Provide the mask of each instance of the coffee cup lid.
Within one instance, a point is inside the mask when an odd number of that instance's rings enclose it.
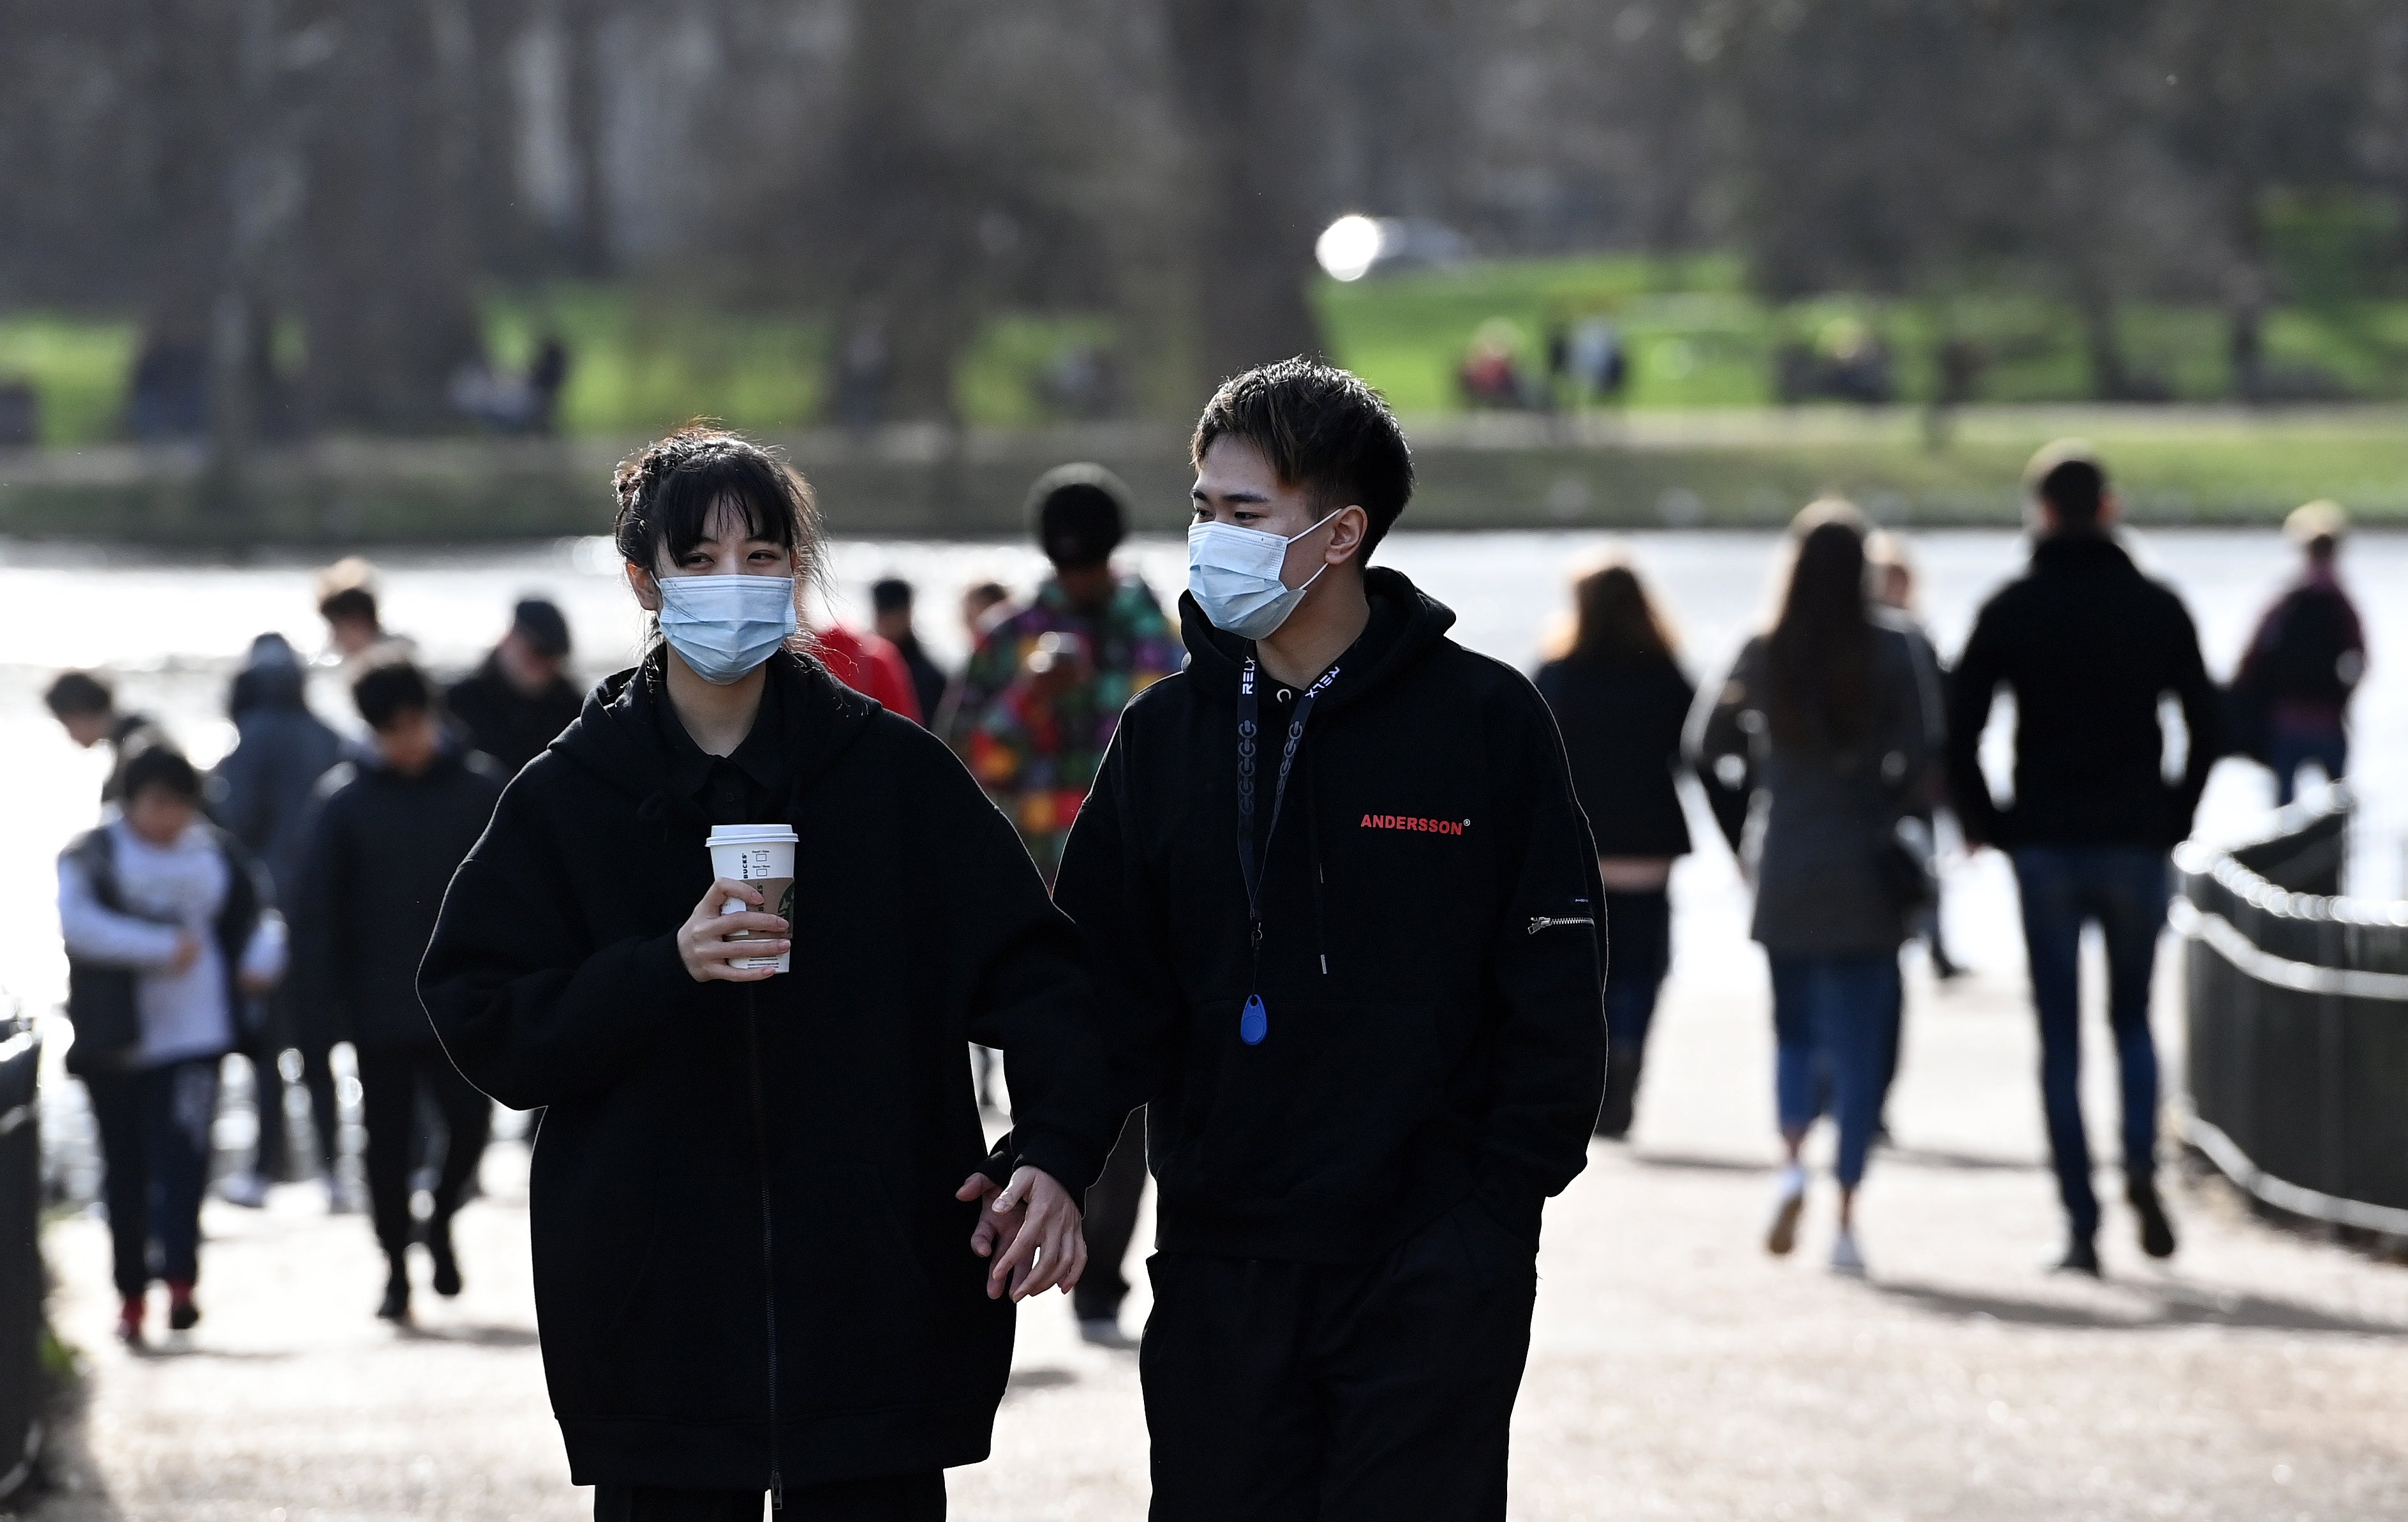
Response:
[[[724,825],[714,827],[707,840],[707,846],[767,844],[771,843],[798,843],[798,837],[790,826],[772,824]]]

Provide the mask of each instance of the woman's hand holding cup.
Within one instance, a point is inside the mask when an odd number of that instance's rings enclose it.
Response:
[[[763,966],[734,966],[735,958],[761,962],[789,950],[788,921],[761,910],[765,897],[759,888],[742,880],[723,878],[715,880],[675,937],[679,954],[687,972],[696,981],[758,982],[778,975],[774,960]],[[724,912],[722,907],[735,899],[754,908]],[[731,933],[749,932],[752,939],[731,940]]]

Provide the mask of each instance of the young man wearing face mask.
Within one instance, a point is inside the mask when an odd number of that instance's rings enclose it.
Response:
[[[1547,708],[1523,676],[1445,638],[1455,616],[1394,570],[1364,566],[1411,495],[1410,455],[1386,405],[1347,372],[1297,359],[1239,376],[1212,397],[1195,433],[1189,595],[1181,605],[1190,664],[1132,702],[1068,840],[1056,897],[1082,928],[1124,1105],[1148,1104],[1148,1155],[1161,1192],[1154,1304],[1142,1348],[1157,1522],[1192,1518],[1502,1518],[1508,1425],[1526,1351],[1541,1205],[1580,1170],[1603,1084],[1602,950],[1596,857]]]

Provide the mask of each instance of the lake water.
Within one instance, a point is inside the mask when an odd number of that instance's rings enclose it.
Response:
[[[241,563],[130,557],[64,546],[0,544],[0,754],[7,755],[8,821],[0,829],[0,985],[44,1011],[62,998],[65,975],[53,907],[55,853],[95,817],[102,757],[72,748],[40,704],[39,691],[59,668],[105,668],[116,676],[122,703],[158,714],[200,763],[216,759],[232,739],[222,710],[227,681],[253,635],[275,629],[307,651],[322,643],[312,602],[316,561],[271,558]],[[509,549],[392,554],[380,560],[386,618],[441,673],[467,668],[501,631],[515,597],[540,591],[568,612],[582,673],[595,676],[629,663],[642,626],[607,540],[586,539]],[[1564,603],[1568,573],[1611,538],[1585,533],[1398,534],[1379,555],[1458,612],[1457,639],[1525,668],[1533,664]],[[2372,665],[2358,703],[2354,762],[2367,807],[2354,880],[2360,892],[2401,892],[2408,787],[2408,537],[2367,537],[2350,545],[2344,568],[2370,625]],[[1664,532],[1621,538],[1674,615],[1693,675],[1716,676],[1763,614],[1781,543],[1773,534]],[[2182,531],[2133,536],[2141,560],[2180,588],[2199,622],[2212,669],[2228,677],[2258,611],[2293,572],[2294,555],[2273,532]],[[954,609],[960,587],[987,577],[1025,591],[1043,570],[1038,554],[1013,545],[845,540],[835,546],[836,609],[843,618],[866,623],[870,581],[899,574],[920,586],[922,635],[940,662],[957,662],[965,644]],[[1914,538],[1923,611],[1943,653],[1954,656],[1983,597],[2023,562],[2022,540],[2002,532],[1940,532]],[[1995,854],[1952,867],[1949,916],[1961,956],[2004,967],[2020,957],[2010,879]],[[1677,879],[1684,950],[1737,949],[1743,900],[1729,862],[1700,818],[1700,850]],[[2201,833],[2227,839],[2258,827],[2272,796],[2265,773],[2243,762],[2220,766],[2202,813]],[[1125,558],[1166,595],[1183,584],[1183,545],[1152,538],[1132,543]],[[313,703],[341,728],[359,727],[330,669],[313,686]]]

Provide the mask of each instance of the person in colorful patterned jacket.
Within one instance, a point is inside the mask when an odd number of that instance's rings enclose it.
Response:
[[[944,732],[973,773],[1016,826],[1050,884],[1066,838],[1129,698],[1182,664],[1177,634],[1153,591],[1140,578],[1116,573],[1111,558],[1125,534],[1129,492],[1117,477],[1097,465],[1068,465],[1047,473],[1031,489],[1030,505],[1039,543],[1054,569],[1028,604],[989,623],[971,653]]]

